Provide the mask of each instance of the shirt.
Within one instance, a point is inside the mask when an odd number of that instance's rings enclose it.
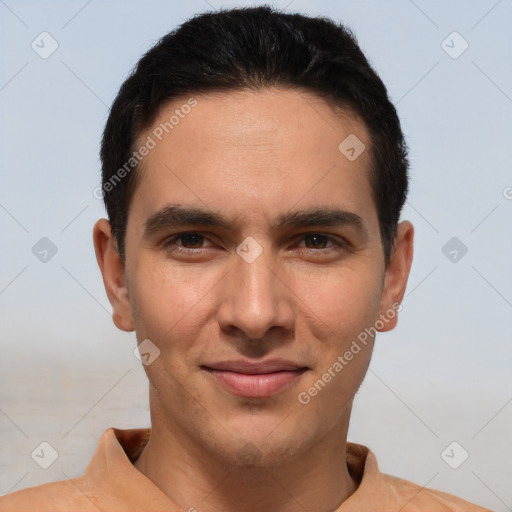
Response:
[[[150,437],[151,429],[122,429],[110,428],[103,433],[93,457],[87,467],[84,475],[76,478],[44,484],[10,493],[0,498],[0,512],[6,512],[160,512],[181,512],[181,508],[133,465]],[[351,475],[359,484],[357,490],[334,512],[416,512],[420,511],[437,512],[491,512],[486,509],[446,493],[422,487],[403,479],[379,472],[376,456],[364,445],[347,442],[347,466]]]

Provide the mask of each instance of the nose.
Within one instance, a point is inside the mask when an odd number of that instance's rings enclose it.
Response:
[[[269,339],[271,329],[277,334],[278,330],[290,332],[294,327],[293,291],[288,287],[284,270],[275,259],[271,252],[264,250],[254,261],[248,262],[237,254],[234,255],[234,266],[222,284],[222,290],[217,314],[219,326],[223,331],[251,341]]]

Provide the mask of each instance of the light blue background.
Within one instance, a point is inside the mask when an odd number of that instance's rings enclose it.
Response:
[[[456,494],[498,511],[512,510],[512,228],[511,118],[512,114],[512,1],[315,1],[289,0],[272,4],[288,11],[327,16],[350,25],[370,60],[386,84],[400,115],[411,151],[411,193],[403,216],[416,226],[416,251],[407,294],[397,330],[379,337],[368,376],[357,397],[348,439],[369,446],[376,454],[382,470],[424,485]],[[212,8],[259,4],[197,0],[186,2],[52,1],[47,2],[0,0],[1,74],[0,78],[1,160],[0,215],[0,328],[0,493],[82,473],[103,430],[113,425],[121,428],[149,426],[146,378],[133,353],[135,337],[115,330],[93,251],[91,232],[94,221],[104,215],[103,205],[92,194],[100,182],[99,142],[110,104],[131,67],[157,39],[192,15]],[[47,471],[36,466],[29,453],[45,439],[59,451],[59,458]],[[60,44],[56,52],[44,61],[31,49],[31,42],[45,30]],[[439,454],[455,439],[470,455],[456,471],[446,464]],[[455,30],[470,44],[460,58],[452,59],[440,45]],[[45,265],[31,253],[32,246],[45,235],[58,247],[58,253]],[[467,254],[454,264],[440,250],[455,235],[469,248]]]

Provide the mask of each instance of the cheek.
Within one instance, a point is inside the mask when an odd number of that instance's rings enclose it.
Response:
[[[296,285],[296,293],[302,299],[304,316],[307,320],[311,334],[321,340],[332,340],[333,349],[342,349],[344,345],[349,344],[361,332],[375,322],[378,317],[381,291],[380,277],[369,268],[364,269],[348,268],[342,268],[336,274],[332,271],[326,272],[325,276],[317,275],[315,279],[310,278],[306,281]]]
[[[317,279],[314,287],[304,287],[303,294],[305,306],[304,311],[310,311],[303,316],[305,320],[305,335],[312,335],[311,352],[315,355],[316,363],[314,371],[301,388],[297,400],[300,407],[307,407],[303,412],[311,417],[322,418],[322,429],[328,430],[344,413],[365,377],[370,360],[374,341],[365,334],[365,329],[373,325],[378,317],[381,290],[379,276],[369,270],[365,273],[360,271],[343,269],[336,280],[327,280]],[[364,341],[358,336],[365,336]]]
[[[204,313],[215,292],[215,284],[219,279],[216,273],[200,271],[196,272],[189,267],[168,266],[151,261],[141,263],[134,273],[133,286],[130,292],[132,303],[136,305],[134,314],[137,333],[142,337],[148,338],[158,345],[161,350],[179,350],[181,346],[190,347],[204,325]]]

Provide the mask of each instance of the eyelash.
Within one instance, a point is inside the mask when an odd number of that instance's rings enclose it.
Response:
[[[336,247],[340,249],[347,247],[348,242],[332,235],[326,234],[319,232],[312,232],[308,233],[305,233],[300,236],[301,241],[308,237],[315,236],[319,236],[327,238],[327,241],[332,243],[332,246],[315,249],[316,248],[301,247],[301,249],[307,251],[307,252],[312,251],[317,254],[324,254],[329,253]],[[176,241],[187,236],[197,235],[204,238],[204,240],[210,240],[205,235],[199,232],[185,232],[174,235],[165,240],[163,244],[166,249],[170,249],[174,246],[173,250],[184,253],[191,254],[196,254],[204,249],[203,247],[191,249],[175,245]]]

